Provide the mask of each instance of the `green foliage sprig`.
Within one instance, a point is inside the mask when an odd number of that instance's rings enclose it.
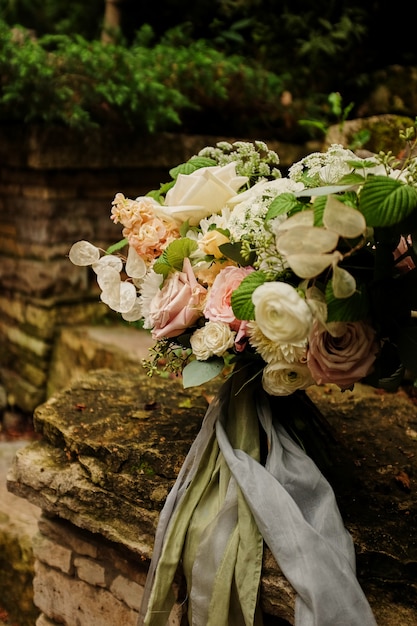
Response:
[[[152,45],[150,29],[146,27],[131,46],[101,44],[99,40],[89,41],[80,36],[50,35],[35,39],[24,29],[11,29],[0,20],[0,120],[57,123],[77,127],[116,123],[147,132],[170,130],[180,127],[191,113],[222,111],[228,118],[257,122],[271,114],[282,88],[281,82],[277,76],[239,56],[227,57],[203,41],[187,42],[179,39],[181,34],[170,34],[156,45]]]

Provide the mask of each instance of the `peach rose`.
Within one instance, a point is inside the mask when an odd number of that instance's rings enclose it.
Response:
[[[206,289],[197,282],[189,259],[185,257],[182,272],[177,272],[166,279],[162,287],[153,298],[150,305],[148,320],[152,336],[156,339],[178,336],[185,330],[194,324],[202,314],[203,303],[206,296]]]
[[[379,349],[374,329],[368,324],[362,321],[355,322],[338,322],[332,326],[332,334],[316,322],[309,337],[309,346],[307,354],[307,364],[314,379],[317,384],[334,383],[344,390],[351,388],[354,384],[370,373],[372,367]]]

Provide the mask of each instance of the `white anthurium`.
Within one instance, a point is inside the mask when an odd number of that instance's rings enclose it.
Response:
[[[121,314],[127,313],[133,309],[137,299],[136,287],[131,283],[127,282],[120,282],[118,288],[114,285],[103,291],[100,297],[103,302],[112,309]]]
[[[191,226],[198,225],[201,220],[212,215],[220,212],[230,198],[234,197],[239,189],[248,182],[248,177],[236,175],[236,163],[232,162],[224,166],[217,166],[200,168],[188,175],[179,174],[174,186],[167,192],[164,205],[160,207],[159,211],[181,223],[188,220]]]
[[[88,266],[93,264],[97,262],[100,258],[100,250],[95,246],[89,242],[84,240],[82,240],[73,244],[69,252],[69,258],[71,262],[75,265],[80,266]]]
[[[331,266],[335,267],[338,262],[343,259],[343,255],[337,250],[331,253],[319,254],[303,253],[287,255],[286,259],[290,267],[298,277],[305,279],[310,278],[314,278],[318,276],[327,268]]]
[[[346,270],[342,268],[338,267],[337,262],[333,266],[332,287],[334,296],[337,298],[347,298],[351,296],[355,293],[356,289],[356,282],[354,277]]]
[[[323,254],[331,252],[337,247],[339,236],[336,232],[319,227],[309,226],[294,226],[288,230],[278,234],[276,240],[276,245],[279,253],[284,256],[288,257],[294,254]]]
[[[126,264],[125,265],[125,270],[127,275],[132,278],[139,279],[145,276],[147,269],[147,265],[143,259],[136,251],[131,245],[129,247]]]
[[[367,228],[366,221],[362,213],[356,209],[347,205],[339,200],[335,196],[330,195],[327,200],[323,215],[323,223],[326,228],[333,231],[346,238],[354,238],[364,234]]]
[[[96,272],[96,274],[100,273],[103,269],[109,267],[114,269],[120,273],[123,268],[123,263],[121,258],[115,255],[108,254],[101,257],[97,262],[92,265],[92,269]]]

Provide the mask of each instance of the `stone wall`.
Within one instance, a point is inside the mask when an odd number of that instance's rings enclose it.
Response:
[[[94,322],[108,315],[108,309],[99,302],[95,279],[90,270],[73,266],[67,257],[71,244],[80,239],[86,239],[105,247],[121,238],[120,229],[109,220],[112,200],[118,191],[133,198],[159,186],[168,179],[168,172],[171,167],[186,160],[206,145],[213,145],[220,137],[166,134],[143,138],[125,132],[107,131],[75,132],[69,129],[48,127],[0,126],[0,386],[5,388],[9,403],[29,413],[46,399],[51,353],[57,330],[64,325],[71,326]],[[299,158],[309,149],[301,146],[283,146],[271,141],[270,146],[283,155],[283,165]]]
[[[97,370],[80,379],[69,388],[58,393],[36,410],[34,420],[40,439],[17,451],[7,478],[8,490],[43,510],[34,544],[35,565],[34,600],[40,614],[35,626],[114,626],[135,624],[159,513],[200,425],[208,404],[219,383],[184,391],[179,380],[144,379],[141,369],[134,368],[124,372]],[[309,395],[325,417],[334,433],[334,439],[322,439],[323,450],[334,460],[329,473],[344,521],[355,542],[358,579],[374,611],[378,626],[415,626],[417,619],[416,584],[417,548],[414,522],[417,512],[415,490],[417,471],[416,443],[417,405],[404,393],[384,394],[360,384],[354,392],[342,392],[333,386],[312,389]],[[267,626],[288,626],[293,624],[294,593],[269,551],[265,548],[261,589],[261,602]],[[180,622],[182,608],[177,606],[170,625],[186,626],[186,621]]]
[[[34,599],[40,613],[35,626],[91,626],[98,623],[102,626],[136,626],[138,618],[144,583],[146,578],[146,562],[135,557],[126,550],[122,551],[113,544],[58,518],[50,519],[42,516],[39,522],[39,533],[34,543],[34,555],[36,559],[35,575],[33,581]],[[180,626],[182,611],[181,606],[177,604],[172,611],[168,622],[169,626]]]

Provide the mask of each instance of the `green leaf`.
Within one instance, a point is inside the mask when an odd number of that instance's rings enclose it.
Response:
[[[379,163],[375,161],[367,160],[358,160],[352,159],[347,161],[348,165],[355,169],[359,170],[368,169],[379,167]]]
[[[252,265],[256,257],[255,252],[251,253],[249,257],[247,258],[242,255],[242,245],[240,241],[235,243],[227,243],[219,245],[219,249],[225,257],[236,262],[237,263],[242,266],[248,266]]]
[[[354,185],[361,184],[364,182],[365,178],[361,175],[355,172],[351,173],[344,176],[340,179],[339,184],[344,185]]]
[[[286,192],[288,193],[283,193],[278,196],[272,201],[270,205],[267,213],[265,219],[267,221],[281,215],[288,213],[293,210],[299,208],[300,204],[292,193]]]
[[[344,322],[353,321],[358,321],[367,317],[369,310],[369,297],[364,285],[357,285],[357,291],[351,296],[347,298],[336,298],[333,293],[332,284],[330,280],[326,286],[325,294],[328,311],[327,322],[333,322],[340,321]]]
[[[256,288],[266,282],[266,276],[264,272],[260,271],[256,271],[251,273],[243,279],[238,288],[232,293],[231,302],[233,312],[236,318],[240,320],[252,320],[255,318],[254,313],[254,306],[252,302],[252,294]]]
[[[106,254],[111,254],[121,249],[127,245],[128,244],[128,240],[129,239],[125,238],[110,246],[106,249]]]
[[[188,363],[184,368],[182,373],[183,379],[183,387],[187,388],[200,385],[205,383],[219,375],[222,371],[224,367],[224,361],[220,358],[215,358],[205,361],[194,360]]]
[[[327,200],[328,196],[322,196],[317,198],[314,202],[313,206],[314,220],[314,227],[323,227],[323,215]]]
[[[359,209],[365,217],[368,226],[373,227],[388,227],[398,223],[405,219],[417,206],[417,190],[413,187],[407,185],[400,181],[384,176],[374,176],[368,178],[361,191],[360,196]]]
[[[182,271],[184,258],[188,257],[195,251],[198,246],[196,241],[188,238],[181,238],[170,243],[161,256],[155,263],[153,267],[154,271],[165,276],[172,270]]]
[[[210,167],[215,166],[218,164],[215,160],[208,157],[198,156],[194,156],[190,158],[189,163],[190,163],[196,168],[194,169],[199,169],[205,167]]]
[[[188,161],[177,166],[173,168],[169,171],[170,176],[174,179],[176,179],[180,173],[181,174],[189,175],[195,171],[204,167],[211,167],[216,165],[216,161],[207,157],[203,157],[195,156]]]

